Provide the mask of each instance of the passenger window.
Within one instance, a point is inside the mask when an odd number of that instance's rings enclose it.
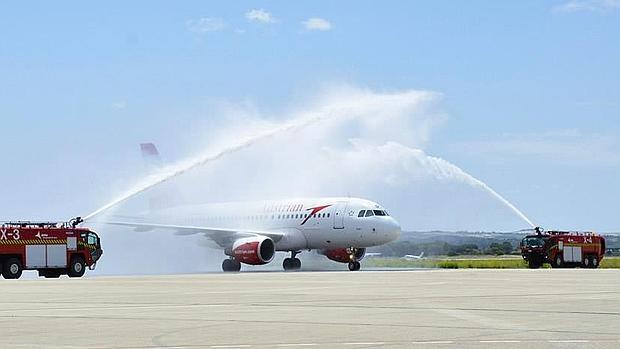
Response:
[[[366,210],[361,210],[358,215],[358,217],[364,217],[365,211]]]
[[[366,217],[374,216],[373,215],[373,211],[371,210],[367,210],[365,216]]]
[[[330,213],[327,213],[327,217],[329,218],[330,217]]]

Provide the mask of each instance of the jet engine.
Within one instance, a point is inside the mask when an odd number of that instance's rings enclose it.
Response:
[[[321,252],[330,260],[342,263],[357,262],[363,259],[365,255],[366,249],[364,248],[339,248],[337,249],[325,250]]]
[[[235,241],[232,247],[232,254],[237,261],[245,264],[258,265],[267,264],[273,260],[275,253],[275,244],[271,238],[263,236],[253,237],[243,238]]]

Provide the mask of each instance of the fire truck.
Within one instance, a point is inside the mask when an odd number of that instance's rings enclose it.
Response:
[[[2,276],[6,279],[17,279],[21,277],[23,270],[37,270],[40,276],[48,278],[57,278],[64,274],[70,277],[79,277],[83,276],[87,267],[92,270],[103,253],[98,235],[90,229],[77,226],[83,221],[78,217],[66,222],[36,222],[24,221],[0,223],[0,269]]]
[[[597,268],[602,260],[606,251],[605,244],[605,240],[603,236],[590,232],[548,231],[543,231],[540,228],[536,228],[537,234],[529,235],[522,239],[520,246],[523,259],[528,263],[529,268],[540,268],[544,263],[548,263],[554,268],[571,268],[569,267]]]

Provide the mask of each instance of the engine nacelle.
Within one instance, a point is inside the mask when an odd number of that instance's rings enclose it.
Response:
[[[337,249],[325,250],[321,252],[330,260],[342,263],[346,263],[359,261],[363,259],[365,255],[366,249],[364,248],[339,248]]]
[[[258,265],[266,264],[272,261],[275,255],[275,244],[271,238],[263,236],[261,237],[253,237],[243,238],[235,241],[232,247],[232,254],[237,261],[245,264]]]

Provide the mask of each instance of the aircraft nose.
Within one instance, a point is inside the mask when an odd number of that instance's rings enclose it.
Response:
[[[401,233],[401,229],[400,225],[394,218],[390,217],[389,218],[386,223],[386,235],[387,241],[385,242],[390,242],[395,240],[399,238]]]

